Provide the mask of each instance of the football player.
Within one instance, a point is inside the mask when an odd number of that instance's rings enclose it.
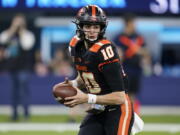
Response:
[[[69,50],[75,65],[78,75],[76,79],[69,81],[67,80],[63,83],[68,83],[73,85],[77,90],[77,95],[71,97],[67,97],[65,104],[66,106],[73,107],[80,104],[87,103],[91,104],[91,108],[87,111],[88,113],[80,127],[79,135],[130,135],[131,130],[134,119],[134,116],[132,104],[127,93],[126,85],[127,81],[126,75],[123,70],[116,48],[109,40],[104,37],[107,25],[107,19],[105,14],[103,10],[99,7],[95,5],[89,5],[80,9],[78,13],[74,22],[77,27],[77,31],[75,35],[70,42]],[[87,93],[80,90],[84,87],[87,89]],[[61,84],[57,84],[56,87]]]

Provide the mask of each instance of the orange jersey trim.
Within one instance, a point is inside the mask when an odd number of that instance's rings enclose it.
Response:
[[[110,44],[112,43],[108,40],[103,40],[101,41],[100,42],[100,43],[105,44]]]
[[[119,124],[118,130],[118,134],[116,135],[128,135],[130,124],[132,116],[132,107],[131,102],[128,96],[126,94],[126,99],[124,104],[121,105],[121,114]]]
[[[98,50],[102,47],[100,45],[96,44],[94,44],[90,49],[91,52],[98,52]]]
[[[87,71],[87,67],[85,66],[76,65],[76,69],[82,71]]]
[[[131,39],[127,38],[129,37],[123,36],[121,37],[119,38],[121,39],[119,39],[122,43],[128,47],[128,48],[125,53],[125,56],[128,58],[130,58],[137,53],[143,44],[144,42],[142,38],[140,37],[137,38],[135,42],[132,42]]]
[[[90,49],[91,52],[96,52],[94,53],[98,52],[98,51],[103,45],[107,44],[111,44],[112,43],[108,40],[101,40],[101,41],[96,43],[93,45],[92,46]]]
[[[74,47],[77,43],[79,40],[80,39],[76,36],[75,36],[71,39],[70,44],[70,46]]]
[[[131,43],[130,39],[129,39],[125,36],[121,36],[119,39],[124,45],[129,46]]]
[[[101,67],[107,64],[114,63],[115,62],[119,62],[119,59],[114,59],[114,60],[101,63],[98,65],[98,68],[101,72]]]
[[[140,48],[140,46],[132,46],[134,47],[129,47],[129,48],[125,53],[126,57],[129,58],[130,58],[138,52]]]

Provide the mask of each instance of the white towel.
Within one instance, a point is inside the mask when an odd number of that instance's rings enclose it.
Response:
[[[141,132],[143,130],[144,124],[143,120],[134,112],[134,121],[131,132],[133,134],[131,135],[135,135],[137,133]]]

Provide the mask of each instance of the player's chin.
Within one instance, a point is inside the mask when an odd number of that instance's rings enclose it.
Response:
[[[91,41],[95,41],[97,39],[93,38],[88,39]]]

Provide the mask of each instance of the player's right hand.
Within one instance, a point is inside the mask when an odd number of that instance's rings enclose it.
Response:
[[[66,105],[68,107],[73,107],[80,104],[87,103],[88,101],[88,95],[85,93],[81,91],[81,90],[76,87],[75,87],[77,91],[77,94],[75,96],[67,97],[66,96],[64,105]]]

